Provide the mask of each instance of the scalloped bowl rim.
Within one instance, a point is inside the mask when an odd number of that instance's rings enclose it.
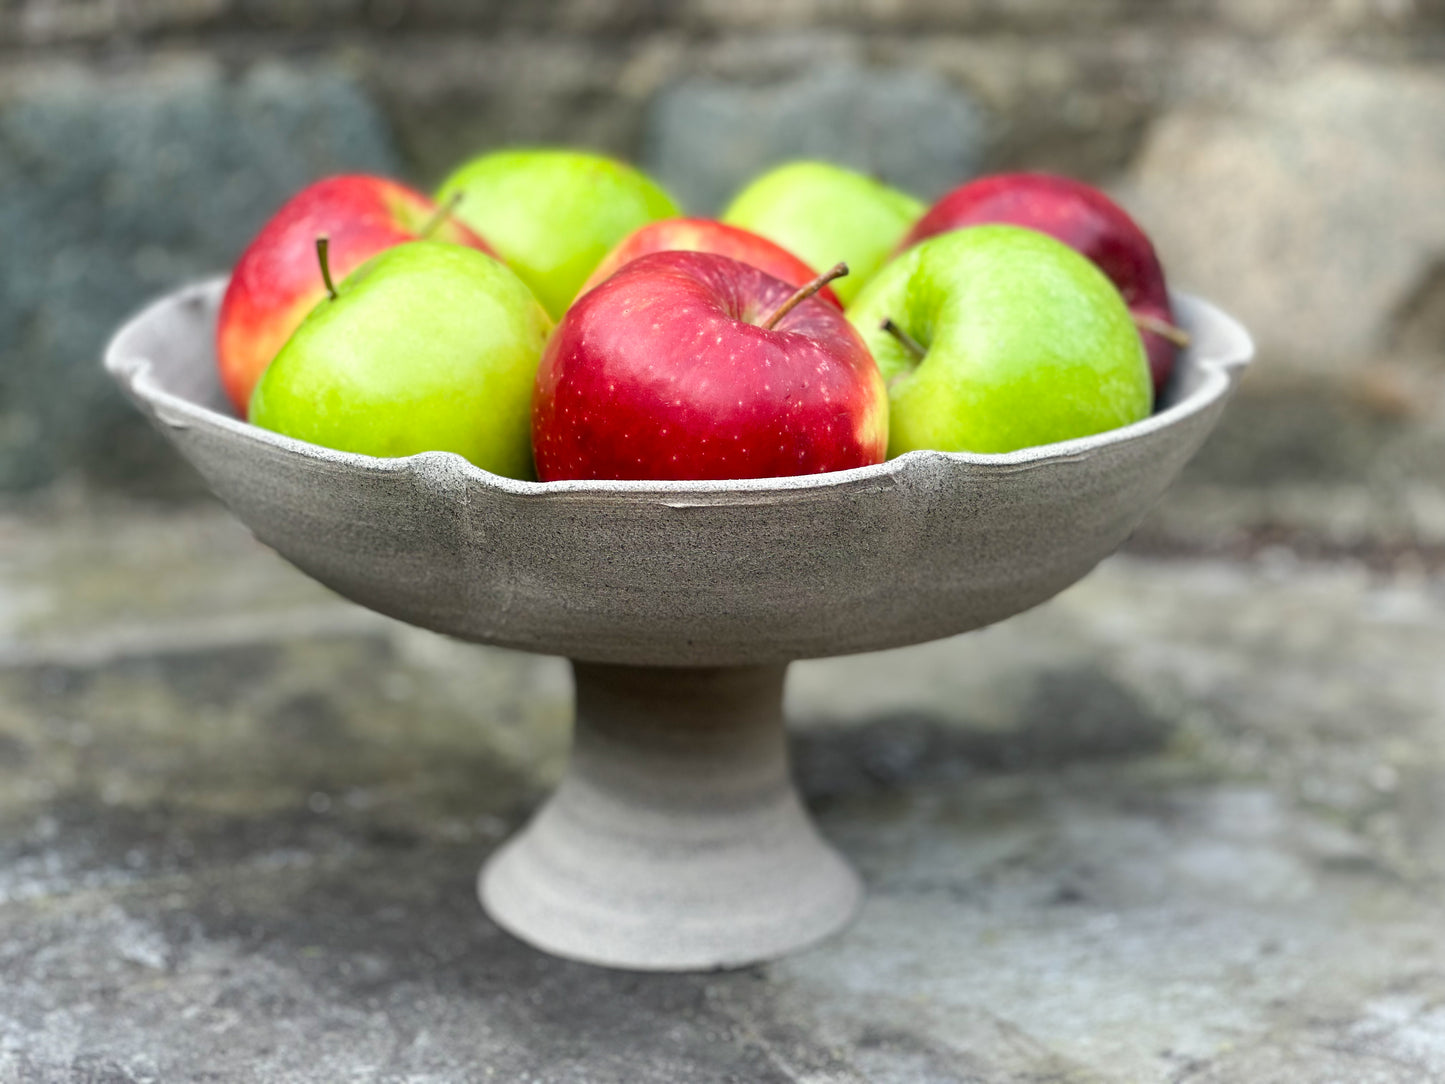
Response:
[[[171,426],[191,422],[218,427],[291,454],[320,459],[369,474],[429,473],[434,467],[460,473],[472,481],[513,496],[537,499],[583,494],[658,496],[687,493],[782,493],[828,488],[887,477],[927,459],[940,460],[1002,474],[1055,462],[1066,462],[1167,427],[1203,409],[1231,388],[1231,374],[1247,365],[1254,354],[1250,336],[1239,322],[1206,300],[1184,292],[1170,291],[1176,309],[1186,312],[1205,308],[1219,325],[1227,328],[1234,348],[1223,356],[1194,359],[1204,378],[1186,396],[1140,421],[1060,442],[1032,446],[1005,453],[986,453],[915,450],[877,464],[833,472],[748,479],[656,480],[587,480],[529,481],[494,474],[449,451],[425,451],[402,457],[381,457],[329,448],[262,428],[169,391],[154,378],[152,361],[127,350],[130,333],[157,309],[222,289],[229,276],[218,275],[190,284],[153,300],[124,322],[105,348],[105,369],[155,408],[157,416]]]

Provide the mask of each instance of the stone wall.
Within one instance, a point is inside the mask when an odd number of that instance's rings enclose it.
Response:
[[[313,174],[345,168],[394,171],[427,186],[465,154],[504,142],[566,142],[598,147],[640,160],[697,212],[712,211],[744,177],[775,159],[810,153],[852,162],[930,197],[971,172],[1017,166],[1063,170],[1109,185],[1153,231],[1175,284],[1204,291],[1244,317],[1263,348],[1236,425],[1214,443],[1192,475],[1199,485],[1263,491],[1280,482],[1357,487],[1365,525],[1394,514],[1402,539],[1445,538],[1438,480],[1445,469],[1445,0],[697,0],[569,0],[524,4],[438,0],[0,0],[0,490],[33,488],[63,478],[179,495],[194,487],[101,378],[95,360],[108,329],[144,298],[187,277],[224,267],[273,206]],[[1286,515],[1266,500],[1261,517]]]

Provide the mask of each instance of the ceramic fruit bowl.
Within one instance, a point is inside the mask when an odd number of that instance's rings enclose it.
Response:
[[[564,781],[527,827],[490,858],[480,875],[481,902],[498,924],[549,953],[600,964],[648,971],[743,966],[797,949],[845,926],[861,899],[857,876],[815,830],[789,779],[781,706],[784,671],[789,660],[897,647],[979,628],[1034,606],[1078,580],[1122,542],[1211,430],[1253,348],[1242,326],[1204,301],[1177,294],[1176,319],[1193,336],[1163,401],[1147,420],[1090,437],[1001,455],[912,452],[884,464],[831,474],[745,481],[533,483],[494,476],[447,452],[385,460],[322,448],[250,426],[234,416],[219,385],[212,341],[224,279],[213,279],[163,297],[124,326],[107,348],[105,364],[131,397],[255,534],[303,571],[360,605],[462,639],[570,657],[576,678],[577,718],[572,756]]]

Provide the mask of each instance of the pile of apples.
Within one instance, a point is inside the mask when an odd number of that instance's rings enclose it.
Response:
[[[1001,452],[1093,434],[1147,417],[1184,339],[1173,323],[1163,271],[1146,234],[1103,193],[1073,179],[1037,174],[1003,174],[972,180],[928,208],[911,196],[834,164],[801,161],[775,168],[744,187],[718,221],[686,218],[660,186],[626,163],[570,149],[520,149],[485,154],[459,168],[432,199],[388,178],[353,174],[318,181],[292,198],[262,229],[237,262],[220,311],[216,342],[223,386],[252,424],[331,448],[385,457],[449,450],[498,475],[541,479],[739,479],[816,473],[864,466],[916,449]]]

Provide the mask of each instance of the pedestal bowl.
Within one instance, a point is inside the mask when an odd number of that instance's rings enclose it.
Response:
[[[1041,603],[1085,574],[1122,542],[1212,429],[1253,346],[1239,324],[1204,301],[1177,294],[1175,313],[1193,340],[1156,412],[1144,421],[1090,437],[1001,455],[913,452],[876,466],[830,474],[747,481],[533,483],[497,477],[448,452],[384,460],[322,448],[250,426],[234,416],[219,386],[212,343],[223,278],[186,287],[157,301],[120,329],[106,350],[105,364],[127,393],[255,535],[307,574],[367,608],[465,640],[569,657],[576,680],[576,727],[568,770],[553,797],[485,864],[478,883],[482,904],[498,924],[546,952],[604,965],[648,971],[742,966],[801,948],[845,926],[862,898],[857,875],[817,833],[790,780],[781,709],[785,668],[790,660],[891,648],[977,629]]]

